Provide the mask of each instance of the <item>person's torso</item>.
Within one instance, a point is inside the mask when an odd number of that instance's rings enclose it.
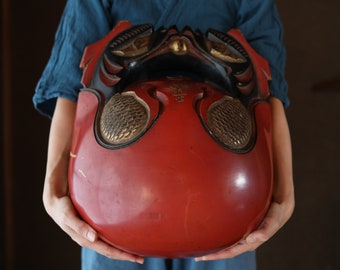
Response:
[[[111,16],[113,19],[113,25],[122,20],[128,20],[134,25],[149,23],[153,24],[156,29],[163,26],[168,28],[173,25],[177,26],[179,30],[183,29],[185,26],[189,26],[193,29],[198,29],[204,32],[209,28],[213,28],[222,31],[226,31],[234,27],[237,19],[238,9],[236,0],[223,1],[219,0],[213,0],[209,1],[203,0],[197,0],[193,1],[189,0],[184,1],[174,0],[159,0],[151,1],[129,0],[113,0],[111,11]]]

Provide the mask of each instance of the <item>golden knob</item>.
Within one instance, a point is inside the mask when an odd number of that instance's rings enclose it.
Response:
[[[186,53],[188,49],[186,42],[184,39],[178,38],[180,39],[173,40],[170,44],[169,46],[173,53],[179,55],[186,54]]]

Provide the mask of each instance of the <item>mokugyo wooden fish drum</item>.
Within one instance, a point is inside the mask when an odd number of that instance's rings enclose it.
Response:
[[[252,49],[238,30],[231,30],[226,34],[211,29],[206,34],[186,28],[180,31],[175,27],[154,30],[151,24],[134,26],[125,21],[118,24],[105,38],[86,48],[81,65],[84,70],[82,82],[84,86],[79,95],[75,121],[69,167],[70,196],[80,216],[96,230],[104,241],[122,250],[144,256],[175,258],[200,256],[217,251],[236,244],[260,225],[271,202],[273,175],[271,140],[272,133],[268,83],[270,76],[268,63]]]

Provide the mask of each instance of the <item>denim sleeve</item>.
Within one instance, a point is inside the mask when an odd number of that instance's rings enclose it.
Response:
[[[110,5],[109,0],[100,0],[96,1],[90,0],[68,0],[55,35],[55,39],[50,58],[37,84],[33,98],[33,103],[36,109],[42,114],[51,118],[53,114],[57,97],[61,97],[76,101],[81,85],[81,80],[82,72],[79,66],[84,49],[88,45],[98,40],[107,34],[111,30]]]
[[[272,96],[276,97],[282,101],[285,107],[288,107],[290,102],[287,95],[288,87],[285,78],[286,53],[283,41],[283,28],[275,2],[275,0],[241,0],[236,27],[242,31],[245,37],[254,49],[261,55],[268,60],[271,70],[272,80],[270,83],[270,91]]]

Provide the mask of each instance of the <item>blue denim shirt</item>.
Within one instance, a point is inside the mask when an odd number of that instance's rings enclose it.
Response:
[[[241,30],[248,41],[255,50],[269,61],[273,78],[270,83],[271,95],[277,97],[288,107],[289,101],[287,95],[287,84],[284,76],[286,55],[282,39],[283,35],[281,23],[274,0],[192,0],[154,0],[150,1],[130,0],[68,0],[55,37],[55,41],[50,58],[42,75],[37,85],[33,100],[35,108],[43,114],[52,117],[55,106],[56,98],[61,97],[76,101],[78,93],[82,86],[80,82],[82,73],[79,64],[85,47],[106,35],[119,20],[129,20],[133,25],[151,23],[157,28],[163,26],[167,27],[175,25],[180,29],[187,25],[194,29],[198,29],[204,32],[209,28],[213,28],[225,32],[232,28],[237,28]]]

